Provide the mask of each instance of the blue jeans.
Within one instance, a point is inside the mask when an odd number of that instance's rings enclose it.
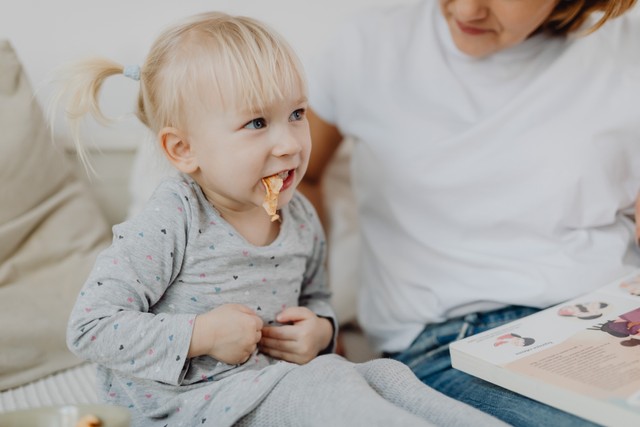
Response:
[[[566,426],[596,426],[593,423],[510,391],[452,368],[449,352],[449,344],[454,341],[498,326],[536,312],[537,309],[518,306],[511,306],[498,310],[485,313],[474,313],[438,324],[427,325],[409,348],[401,352],[385,355],[408,365],[420,380],[435,389],[455,399],[466,403],[517,427],[526,426],[536,427],[545,426],[561,427]]]

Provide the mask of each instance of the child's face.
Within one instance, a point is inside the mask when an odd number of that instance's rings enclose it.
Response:
[[[189,141],[199,168],[192,175],[202,188],[207,198],[224,215],[246,214],[268,216],[262,207],[266,190],[261,179],[279,173],[284,179],[278,202],[279,208],[288,203],[306,171],[309,159],[311,140],[306,115],[307,101],[302,92],[266,107],[263,111],[229,111],[217,106],[203,108],[196,116],[190,118]]]

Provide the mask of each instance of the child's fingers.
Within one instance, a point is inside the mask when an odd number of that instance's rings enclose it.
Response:
[[[250,315],[253,319],[255,323],[255,329],[258,330],[262,329],[263,325],[263,321],[255,312],[255,311],[247,306],[240,304],[229,304],[229,307],[242,313]]]
[[[273,327],[264,327],[262,330],[262,336],[272,338],[279,340],[293,340],[298,339],[294,328],[288,325]]]
[[[261,348],[289,352],[293,352],[295,348],[294,341],[281,340],[272,338],[268,338],[263,335],[261,339],[260,344]]]
[[[265,347],[261,347],[260,351],[265,354],[277,359],[298,364],[302,364],[308,362],[308,360],[306,360],[299,354],[287,351],[274,348]]]
[[[311,316],[315,316],[315,314],[305,307],[295,306],[297,307],[287,307],[280,313],[276,316],[276,320],[281,323],[293,323],[310,318]]]
[[[255,329],[259,332],[262,330],[264,323],[262,319],[256,315],[254,315],[255,327]]]
[[[227,304],[223,306],[230,309],[233,309],[244,313],[251,314],[255,314],[255,311],[249,307],[245,305],[239,304]]]

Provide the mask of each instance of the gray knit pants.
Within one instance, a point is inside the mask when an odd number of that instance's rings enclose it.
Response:
[[[258,406],[235,425],[240,427],[261,426],[295,427],[308,426],[336,427],[407,426],[492,426],[505,425],[500,421],[471,407],[454,400],[426,386],[402,363],[389,359],[377,359],[358,365],[335,356],[323,356],[293,370],[284,377]]]

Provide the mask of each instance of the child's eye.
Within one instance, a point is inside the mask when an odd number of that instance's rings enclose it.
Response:
[[[266,120],[262,118],[258,118],[252,120],[244,126],[244,128],[251,129],[261,129],[265,127],[266,127]]]
[[[297,121],[302,120],[305,114],[305,109],[301,108],[296,110],[290,115],[289,121]]]

